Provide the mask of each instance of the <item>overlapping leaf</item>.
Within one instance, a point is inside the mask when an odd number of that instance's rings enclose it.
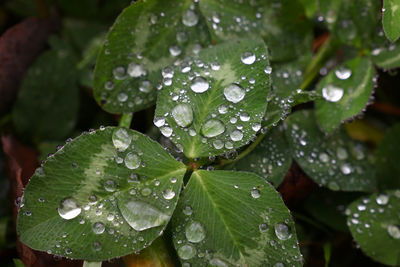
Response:
[[[385,38],[384,32],[381,28],[374,37],[375,37],[371,45],[371,59],[379,68],[390,69],[400,67],[400,50],[399,41],[392,43]]]
[[[395,42],[400,36],[400,1],[398,0],[384,0],[383,3],[383,10],[382,21],[384,30],[387,37],[391,42]]]
[[[261,39],[254,39],[228,42],[211,48],[202,50],[199,56],[185,61],[179,66],[164,71],[165,78],[163,88],[159,94],[154,122],[160,129],[164,136],[171,138],[178,148],[182,149],[185,155],[191,158],[202,157],[212,155],[219,155],[227,151],[238,148],[248,143],[261,128],[261,123],[267,103],[266,99],[269,89],[269,74],[263,70],[269,67],[267,48]]]
[[[275,127],[270,131],[251,153],[236,163],[234,167],[237,170],[247,171],[255,173],[262,177],[267,181],[272,183],[276,188],[280,185],[291,165],[292,161],[289,147],[285,139],[284,133],[280,127]]]
[[[322,95],[324,99],[316,101],[316,116],[319,124],[322,130],[328,133],[332,133],[342,122],[359,114],[366,106],[371,96],[374,84],[373,81],[374,69],[372,63],[366,58],[357,57],[332,70],[318,85],[318,90]]]
[[[359,245],[364,253],[375,260],[388,265],[397,266],[400,264],[400,190],[391,190],[378,194],[374,194],[368,197],[361,198],[353,202],[346,211],[347,216],[347,223],[355,240]]]
[[[193,266],[280,266],[287,264],[291,266],[301,266],[302,257],[300,253],[293,222],[290,215],[281,198],[272,186],[256,175],[242,172],[222,171],[195,171],[183,193],[172,220],[173,241],[178,254],[183,264],[189,264]]]
[[[204,22],[193,2],[188,0],[183,1],[177,0],[169,1],[152,0],[138,2],[125,9],[117,19],[107,36],[105,45],[100,52],[96,67],[94,84],[96,101],[107,111],[113,113],[124,113],[141,110],[154,104],[156,99],[157,89],[162,79],[161,70],[188,54],[198,51],[202,45],[208,45],[209,41],[208,31]]]
[[[118,257],[143,249],[162,233],[174,210],[179,194],[185,169],[184,165],[174,159],[158,144],[137,132],[121,128],[108,127],[82,135],[71,141],[49,158],[45,164],[37,170],[24,192],[22,205],[19,213],[17,230],[22,242],[35,249],[66,257],[98,261]]]
[[[316,182],[333,190],[350,191],[364,191],[369,192],[375,190],[375,177],[373,165],[368,161],[368,156],[366,148],[361,144],[350,139],[344,131],[339,131],[332,135],[327,136],[319,130],[314,113],[308,110],[304,110],[293,113],[286,121],[287,125],[286,135],[288,142],[291,148],[292,154],[296,161],[307,174]]]

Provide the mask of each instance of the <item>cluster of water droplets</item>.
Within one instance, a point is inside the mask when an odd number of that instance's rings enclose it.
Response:
[[[371,188],[373,185],[371,179],[366,179],[366,175],[371,175],[370,171],[370,166],[367,159],[368,155],[365,147],[361,144],[353,141],[339,133],[330,137],[324,137],[324,134],[319,130],[317,125],[312,125],[313,123],[310,119],[311,113],[307,112],[303,112],[300,114],[304,120],[308,120],[309,125],[305,127],[301,127],[304,123],[296,120],[288,125],[288,130],[293,147],[296,159],[305,171],[321,184],[327,186],[333,190],[337,190],[345,188]]]

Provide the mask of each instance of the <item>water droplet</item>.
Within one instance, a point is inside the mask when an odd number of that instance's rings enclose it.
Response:
[[[143,68],[143,66],[134,62],[133,62],[128,65],[127,74],[128,72],[129,76],[136,78],[138,77],[147,75],[147,71]]]
[[[348,158],[348,154],[346,150],[347,149],[341,148],[343,147],[338,147],[336,153],[337,157],[341,160],[344,160]]]
[[[202,93],[208,90],[209,88],[209,84],[207,80],[205,78],[201,77],[197,77],[195,78],[194,78],[190,87],[192,91],[193,91],[196,93]]]
[[[251,196],[256,199],[260,197],[260,191],[258,189],[254,188],[251,190]]]
[[[378,195],[376,199],[376,203],[379,205],[386,205],[388,203],[389,199],[388,195],[384,194],[379,194],[381,195]]]
[[[233,103],[237,103],[241,101],[245,96],[245,90],[237,84],[234,83],[228,86],[229,87],[224,88],[224,95],[227,100]]]
[[[119,201],[118,206],[120,210],[122,215],[131,227],[137,231],[141,231],[159,226],[165,224],[169,217],[167,214],[165,214],[158,209],[152,205],[141,201],[132,200],[130,201]]]
[[[225,262],[218,258],[214,258],[210,260],[209,263],[211,266],[220,267],[229,267],[229,265]]]
[[[57,209],[60,216],[61,217],[64,219],[68,220],[72,219],[76,217],[81,213],[81,209],[78,205],[76,201],[72,198],[65,198],[64,201],[63,199]]]
[[[161,128],[160,129],[161,133],[166,137],[170,137],[171,136],[173,132],[172,128],[168,127],[163,127]]]
[[[332,85],[327,85],[326,87],[322,88],[322,94],[324,99],[330,102],[336,102],[340,100],[343,96],[344,92],[343,89]]]
[[[352,169],[350,165],[346,163],[346,164],[341,165],[340,169],[343,174],[346,175],[350,174],[352,171]]]
[[[288,225],[284,223],[277,223],[275,226],[275,233],[277,237],[281,240],[287,240],[291,238],[292,234],[290,229]]]
[[[225,146],[224,145],[223,141],[222,141],[218,139],[217,139],[213,141],[213,147],[216,149],[221,149]]]
[[[175,194],[175,192],[171,189],[165,189],[165,191],[164,189],[162,193],[164,198],[165,199],[169,200],[173,198],[174,198]]]
[[[267,74],[271,74],[272,72],[272,67],[270,66],[266,66],[264,70],[265,73]]]
[[[268,229],[268,225],[265,223],[263,223],[259,225],[259,231],[262,233],[266,232]]]
[[[221,121],[214,119],[210,119],[202,126],[201,131],[204,137],[213,137],[217,136],[221,134],[225,131],[225,127],[224,125]]]
[[[254,63],[256,59],[255,55],[253,54],[255,53],[249,52],[245,52],[241,55],[241,59],[242,63],[247,64],[245,65],[250,65]]]
[[[326,153],[323,153],[319,154],[319,159],[320,161],[325,163],[329,161],[329,157]]]
[[[387,227],[387,231],[390,236],[395,239],[400,239],[400,230],[399,226],[395,225],[390,225]]]
[[[101,244],[98,242],[93,242],[92,247],[95,251],[100,251],[102,248]]]
[[[143,188],[141,191],[142,196],[149,196],[152,192],[152,190],[151,189],[146,187],[147,188]]]
[[[128,99],[128,95],[126,93],[122,92],[120,92],[117,97],[118,99],[118,101],[123,102],[124,102]]]
[[[126,71],[124,67],[120,66],[116,67],[113,71],[114,78],[118,80],[124,80],[126,77]]]
[[[105,229],[105,225],[104,224],[100,222],[97,222],[93,224],[92,229],[95,234],[100,234],[104,233]]]
[[[178,254],[181,259],[186,260],[193,258],[196,254],[196,248],[193,246],[189,244],[186,244],[182,246],[177,250]]]
[[[285,267],[284,263],[278,262],[274,264],[273,267]]]
[[[352,74],[351,70],[343,67],[341,67],[336,70],[335,69],[335,74],[337,78],[341,80],[345,80],[349,78],[350,78],[351,74]]]
[[[221,114],[226,114],[228,111],[228,107],[226,105],[222,105],[218,107],[218,112]]]
[[[183,210],[183,213],[188,216],[190,216],[192,213],[193,212],[191,207],[190,206],[186,206]]]
[[[174,119],[177,124],[182,127],[186,127],[190,125],[193,121],[193,112],[191,106],[187,104],[179,104],[173,108],[172,112],[171,112]]]
[[[154,118],[153,122],[155,126],[159,128],[160,127],[164,126],[165,124],[165,118],[161,117],[158,117]]]
[[[178,56],[180,55],[182,51],[180,47],[178,45],[174,45],[170,47],[169,50],[170,54],[173,56]]]
[[[104,185],[104,189],[108,192],[114,192],[115,190],[115,184],[113,180],[107,180]]]
[[[234,130],[230,135],[231,140],[236,142],[237,141],[238,141],[242,140],[243,136],[243,133],[242,132],[238,130]]]
[[[107,81],[106,83],[105,81],[104,88],[107,90],[112,90],[114,87],[114,83],[111,81]]]
[[[152,90],[150,81],[146,80],[145,80],[141,82],[139,86],[139,91],[143,92],[144,93],[148,93],[152,91],[150,90]]]
[[[131,152],[130,152],[126,155],[125,160],[125,166],[130,169],[137,169],[139,167],[141,163],[141,159],[138,154]]]
[[[197,24],[199,19],[197,14],[193,11],[189,9],[183,13],[182,19],[182,23],[186,26],[188,27],[192,27],[196,25]]]
[[[211,65],[211,69],[215,71],[218,71],[220,68],[220,66],[218,62],[212,62]]]
[[[121,128],[119,129],[118,129],[113,132],[112,139],[114,146],[117,150],[122,152],[126,150],[129,146],[131,143],[132,139],[130,135],[126,129]]]
[[[186,226],[185,233],[187,240],[193,243],[198,243],[202,241],[205,237],[205,232],[202,226],[199,222],[193,221]]]
[[[257,123],[256,123],[252,125],[252,130],[256,132],[258,132],[261,128],[261,124]]]
[[[248,113],[244,112],[245,113],[240,114],[240,120],[245,122],[250,120],[250,115],[249,117]]]

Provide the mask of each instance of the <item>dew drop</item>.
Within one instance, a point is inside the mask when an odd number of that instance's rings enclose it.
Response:
[[[113,180],[107,180],[104,185],[104,189],[108,192],[114,192],[115,190],[115,184]]]
[[[193,221],[194,222],[189,223],[186,228],[185,230],[185,234],[188,241],[194,243],[198,243],[202,241],[205,237],[205,232],[203,227],[199,222]]]
[[[171,189],[165,189],[164,191],[163,189],[162,195],[163,193],[163,198],[169,200],[175,197],[175,192]]]
[[[66,220],[68,220],[72,219],[76,217],[80,214],[82,210],[78,205],[76,201],[72,198],[67,198],[63,199],[57,209],[60,216],[61,217]]]
[[[172,113],[171,111],[172,116],[177,124],[182,127],[186,127],[190,125],[193,121],[193,112],[191,106],[187,104],[179,104],[173,108]]]
[[[172,56],[176,56],[175,57],[180,55],[182,51],[180,47],[178,45],[174,45],[170,47],[169,50],[169,51]]]
[[[255,53],[249,52],[245,52],[241,55],[241,59],[242,63],[247,64],[245,65],[250,65],[254,63],[256,59],[255,55],[253,54]]]
[[[332,85],[327,85],[326,87],[322,88],[322,94],[324,99],[330,102],[337,102],[342,98],[344,93],[343,89]]]
[[[216,149],[221,149],[225,146],[224,145],[223,141],[222,141],[218,139],[217,139],[213,141],[213,147]]]
[[[275,229],[275,233],[277,237],[281,240],[287,240],[291,238],[292,234],[290,229],[288,225],[284,223],[277,223],[274,228]]]
[[[146,80],[145,80],[141,82],[139,86],[139,91],[144,93],[148,93],[152,91],[150,90],[152,90],[150,81]]]
[[[117,97],[118,99],[118,101],[122,102],[126,102],[127,98],[128,100],[128,95],[126,93],[122,92],[120,92]]]
[[[143,68],[143,66],[134,62],[133,62],[128,65],[127,72],[129,75],[130,76],[136,78],[138,77],[147,75],[147,71]]]
[[[120,66],[116,67],[113,71],[113,75],[116,80],[124,80],[126,77],[126,71],[124,67]]]
[[[187,244],[185,244],[179,248],[177,252],[179,257],[184,260],[188,260],[192,258],[196,255],[196,249],[193,245]]]
[[[242,132],[238,130],[234,130],[230,135],[231,140],[237,142],[235,141],[239,141],[243,139],[243,134]]]
[[[267,74],[271,74],[272,72],[272,67],[270,66],[266,66],[264,70],[265,73]]]
[[[335,69],[335,74],[337,78],[341,80],[345,80],[349,78],[350,78],[351,74],[352,74],[351,70],[343,67],[341,67],[336,70]]]
[[[260,191],[258,189],[254,188],[251,190],[251,196],[256,199],[260,197]]]
[[[126,129],[121,128],[119,129],[118,129],[113,132],[112,139],[114,146],[117,150],[122,152],[126,150],[129,146],[131,143],[132,138]]]
[[[376,199],[376,203],[379,205],[386,205],[388,203],[389,199],[388,195],[384,194],[379,194],[381,195],[378,195]]]
[[[325,163],[329,161],[329,156],[325,153],[320,153],[319,155],[319,159],[320,161]]]
[[[196,25],[197,24],[199,19],[197,14],[193,11],[189,9],[183,13],[182,19],[182,23],[186,26],[188,27],[192,27]]]
[[[207,80],[205,78],[201,77],[197,77],[195,78],[194,78],[190,87],[192,91],[193,91],[196,93],[202,93],[208,90],[209,88],[209,84]]]
[[[141,163],[141,159],[138,154],[131,152],[130,152],[126,155],[125,160],[125,166],[130,169],[137,169],[139,167]]]
[[[191,207],[190,206],[186,206],[183,210],[183,213],[188,216],[190,216],[192,213],[193,212]]]
[[[164,126],[165,122],[165,118],[161,117],[158,117],[154,118],[153,122],[155,126],[159,128],[160,127]]]
[[[390,236],[395,239],[400,239],[400,230],[399,226],[395,225],[390,225],[387,227],[387,231]]]
[[[92,229],[95,234],[100,234],[104,233],[105,229],[105,225],[104,224],[100,222],[97,222],[93,224]]]
[[[210,119],[202,126],[201,131],[203,135],[203,136],[211,138],[211,137],[215,137],[221,134],[225,131],[225,127],[223,123],[221,121],[214,119]]]
[[[265,223],[263,223],[259,225],[259,231],[262,233],[266,232],[268,229],[268,225]]]
[[[95,251],[99,251],[103,248],[102,247],[100,243],[96,241],[97,242],[93,242],[92,247]]]
[[[237,103],[241,101],[245,96],[245,90],[237,84],[234,83],[228,86],[229,87],[224,88],[224,95],[227,100],[233,103]]]

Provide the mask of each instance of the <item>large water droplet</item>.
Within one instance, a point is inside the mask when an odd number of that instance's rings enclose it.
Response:
[[[343,67],[341,67],[336,70],[335,69],[335,74],[337,78],[341,80],[345,80],[349,78],[350,78],[351,74],[352,74],[351,70]]]
[[[202,241],[205,237],[205,232],[203,226],[198,222],[194,221],[190,223],[186,226],[185,233],[187,240],[193,243],[198,243]]]
[[[125,164],[127,168],[132,169],[136,169],[140,166],[141,162],[141,158],[136,153],[130,152],[126,155],[125,160]]]
[[[210,119],[202,126],[201,130],[202,134],[206,137],[213,137],[217,136],[221,134],[225,131],[225,127],[223,123],[221,121],[214,119]]]
[[[395,225],[390,225],[387,227],[387,231],[390,236],[395,239],[400,239],[400,230],[399,226]]]
[[[327,85],[326,87],[322,88],[322,94],[324,99],[330,102],[336,102],[340,100],[343,96],[344,92],[343,89],[332,85]]]
[[[345,149],[342,147],[338,147],[336,152],[337,156],[340,160],[344,160],[348,158],[348,154],[346,150],[347,149]]]
[[[186,244],[182,246],[177,251],[180,258],[184,260],[188,260],[192,258],[196,255],[196,249],[193,245],[187,244]]]
[[[124,67],[120,66],[116,67],[113,71],[114,78],[118,80],[124,80],[126,77],[126,71]]]
[[[164,126],[165,122],[165,118],[163,117],[158,117],[154,118],[153,122],[155,126],[159,128],[160,127]]]
[[[197,93],[202,93],[208,90],[209,88],[209,84],[207,80],[205,78],[201,77],[197,77],[195,78],[194,78],[190,87],[192,91],[196,92]]]
[[[174,130],[170,127],[163,127],[161,128],[160,129],[161,133],[166,137],[170,137],[172,135],[173,131]]]
[[[92,229],[95,234],[100,234],[104,233],[105,229],[105,225],[104,224],[100,222],[97,222],[93,224]]]
[[[186,127],[190,125],[193,121],[193,112],[191,106],[187,104],[179,104],[173,108],[172,112],[171,112],[174,119],[177,124],[182,127]]]
[[[190,27],[195,26],[198,22],[199,19],[197,14],[193,11],[190,9],[183,13],[182,19],[182,23],[186,26]]]
[[[76,217],[81,213],[81,209],[77,203],[73,198],[65,198],[64,201],[63,199],[57,209],[60,216],[61,217],[64,219],[68,220],[72,219]]]
[[[114,146],[117,150],[122,152],[126,150],[129,146],[132,140],[131,136],[130,135],[126,129],[121,128],[119,129],[118,129],[113,132],[112,139]]]
[[[264,70],[265,73],[267,74],[271,74],[272,72],[272,67],[270,66],[266,66]]]
[[[160,211],[159,209],[150,204],[140,201],[132,200],[130,201],[119,201],[118,206],[120,210],[122,215],[131,227],[137,231],[141,231],[162,225],[169,219],[169,216]]]
[[[259,198],[260,196],[260,191],[258,189],[254,188],[251,190],[251,196],[254,198]]]
[[[224,95],[227,100],[233,103],[237,103],[241,101],[244,98],[245,94],[245,90],[237,84],[234,83],[228,86],[229,87],[224,88]]]
[[[275,233],[277,237],[281,240],[287,240],[291,238],[292,234],[290,229],[288,225],[284,223],[277,223],[275,226]]]
[[[171,189],[165,189],[164,191],[163,189],[162,195],[163,193],[163,198],[169,200],[173,198],[174,198],[175,194],[175,192]]]
[[[254,63],[256,59],[255,55],[253,54],[255,53],[249,52],[245,52],[241,55],[241,59],[242,63],[247,64],[245,65],[250,65]]]

